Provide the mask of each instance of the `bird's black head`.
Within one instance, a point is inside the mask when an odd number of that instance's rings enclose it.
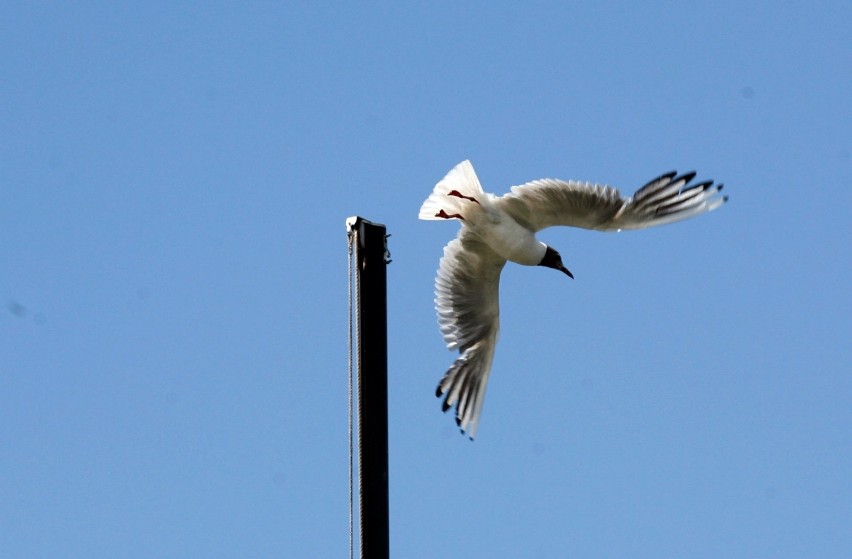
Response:
[[[572,273],[564,266],[559,252],[549,246],[546,246],[546,251],[544,256],[539,264],[540,266],[544,266],[559,270],[561,271],[573,279],[574,277]]]

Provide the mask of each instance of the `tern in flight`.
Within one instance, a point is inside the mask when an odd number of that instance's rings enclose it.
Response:
[[[420,209],[418,218],[426,220],[457,219],[462,225],[457,237],[445,247],[435,282],[438,322],[445,342],[450,350],[458,350],[460,354],[438,384],[437,397],[444,396],[443,411],[455,406],[457,426],[473,440],[478,427],[499,329],[498,289],[500,274],[507,261],[529,266],[544,266],[558,270],[573,278],[573,274],[563,264],[560,253],[536,238],[536,232],[554,225],[570,226],[603,231],[638,229],[675,222],[714,210],[726,202],[728,197],[719,195],[723,185],[708,181],[690,184],[696,172],[679,175],[673,171],[659,176],[642,187],[631,197],[622,197],[618,190],[608,186],[572,181],[543,179],[512,187],[509,193],[500,197],[484,192],[470,162],[464,161],[450,171],[435,187]]]

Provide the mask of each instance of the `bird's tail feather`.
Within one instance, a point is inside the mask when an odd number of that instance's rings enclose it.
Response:
[[[439,215],[442,211],[447,215],[461,214],[463,204],[467,198],[480,198],[483,194],[483,190],[472,165],[469,160],[465,160],[454,167],[442,180],[438,182],[430,195],[421,206],[419,213],[419,218],[425,220],[448,219]],[[462,196],[448,195],[454,191]]]
[[[467,348],[456,360],[439,383],[436,392],[437,397],[445,396],[442,406],[445,412],[454,406],[456,407],[456,421],[462,432],[467,434],[471,439],[475,437],[481,415],[487,381],[490,373],[494,344],[484,339]]]

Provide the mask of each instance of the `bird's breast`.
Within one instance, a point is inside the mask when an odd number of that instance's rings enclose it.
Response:
[[[538,265],[544,256],[546,249],[545,245],[537,240],[533,233],[516,222],[508,215],[502,214],[499,220],[482,223],[480,232],[483,238],[491,248],[505,259],[524,265]]]

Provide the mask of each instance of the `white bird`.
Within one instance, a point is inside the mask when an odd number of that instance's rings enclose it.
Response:
[[[673,171],[659,176],[641,188],[631,197],[622,197],[617,189],[608,186],[570,181],[543,179],[512,187],[511,192],[501,197],[484,192],[470,162],[466,160],[456,166],[438,183],[418,212],[422,220],[457,219],[463,223],[458,236],[445,247],[436,278],[436,307],[440,329],[448,348],[461,353],[439,383],[436,393],[439,398],[444,394],[443,411],[456,407],[456,423],[472,439],[476,436],[499,329],[498,287],[501,270],[507,261],[529,266],[545,266],[559,270],[573,278],[572,273],[564,266],[559,252],[536,239],[535,233],[547,227],[561,225],[605,231],[643,228],[675,222],[717,209],[728,200],[719,194],[723,185],[714,185],[712,180],[689,185],[696,172],[679,175]]]

